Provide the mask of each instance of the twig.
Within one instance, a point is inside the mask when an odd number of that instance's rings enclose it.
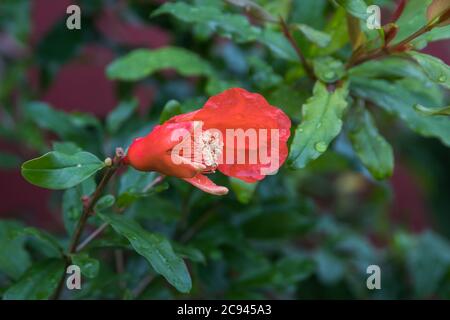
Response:
[[[78,252],[82,250],[92,241],[98,236],[109,226],[107,223],[103,223],[102,225],[95,230],[81,243],[77,246],[76,251],[77,252]]]
[[[106,223],[103,223],[103,224],[92,232],[82,243],[77,246],[76,251],[77,252],[81,251],[82,250],[91,242],[95,239],[102,234],[102,232],[110,225]],[[164,175],[160,175],[150,182],[143,190],[144,193],[149,191],[152,188],[161,182],[162,182],[165,177]]]
[[[447,9],[441,16],[436,18],[400,42],[394,45],[375,49],[367,53],[360,56],[360,57],[356,56],[349,61],[346,67],[348,69],[358,65],[369,60],[376,59],[397,52],[405,51],[409,46],[411,41],[434,28],[442,21],[446,20],[450,14],[450,9]]]
[[[74,232],[71,239],[66,260],[66,269],[70,262],[70,254],[77,252],[77,247],[81,236],[84,230],[87,221],[90,215],[93,211],[94,206],[100,198],[103,192],[111,178],[115,173],[120,165],[122,164],[123,154],[123,150],[119,148],[116,151],[116,155],[111,166],[107,168],[107,170],[104,175],[101,181],[97,187],[94,193],[91,197],[87,199],[83,199],[84,205],[82,214]],[[54,299],[58,299],[62,291],[63,286],[65,278],[65,273],[64,273],[53,296]]]
[[[209,219],[213,213],[215,211],[211,210],[208,210],[205,214],[198,219],[191,228],[190,228],[180,237],[180,241],[181,243],[185,243],[192,238],[195,234]]]
[[[153,281],[154,277],[153,275],[147,275],[147,276],[142,279],[142,280],[132,292],[132,296],[135,298],[137,298],[142,294],[152,281]]]
[[[313,71],[311,67],[308,63],[305,57],[301,51],[295,40],[292,35],[286,23],[282,17],[279,17],[279,22],[282,28],[283,33],[292,46],[296,52],[308,76],[309,77],[313,80],[317,79],[316,78]]]

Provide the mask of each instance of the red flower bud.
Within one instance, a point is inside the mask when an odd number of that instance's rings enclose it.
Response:
[[[176,116],[170,119],[163,124],[155,127],[147,136],[135,139],[129,148],[125,162],[138,170],[147,171],[156,171],[166,175],[181,178],[206,192],[219,195],[228,193],[227,188],[216,185],[208,178],[204,174],[212,173],[217,169],[226,175],[238,178],[247,182],[255,182],[262,179],[267,175],[276,172],[286,159],[288,152],[287,143],[290,133],[291,120],[279,109],[270,105],[261,95],[252,93],[240,88],[233,88],[211,97],[201,109],[189,113]]]

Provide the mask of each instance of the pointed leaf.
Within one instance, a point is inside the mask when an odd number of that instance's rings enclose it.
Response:
[[[301,124],[297,127],[290,151],[288,163],[295,168],[302,168],[306,166],[308,162],[317,158],[327,150],[328,146],[331,142],[339,133],[342,127],[342,117],[347,105],[346,99],[348,92],[346,88],[338,88],[332,93],[328,91],[324,84],[317,82],[313,91],[313,95],[303,106],[302,120]]]
[[[208,62],[203,60],[197,54],[182,48],[168,47],[153,50],[143,49],[137,49],[122,57],[112,62],[107,69],[107,74],[110,79],[114,79],[128,81],[139,80],[148,76],[157,71],[168,69],[174,69],[179,73],[184,76],[203,75],[207,76],[212,75],[213,71]]]
[[[427,105],[442,104],[441,100],[438,96],[438,92],[436,92],[429,87],[425,87],[421,82],[417,82],[413,79],[404,80],[391,83],[387,81],[356,77],[352,77],[352,88],[358,96],[373,102],[387,111],[395,115],[405,122],[410,129],[426,137],[438,137],[445,145],[450,146],[450,121],[445,117],[430,117],[424,116],[417,112],[413,107],[416,103]],[[418,90],[424,90],[425,92]]]
[[[59,281],[63,275],[65,265],[64,260],[50,259],[40,262],[30,267],[20,279],[3,294],[3,300],[38,300],[49,299],[55,291],[58,285]]]
[[[295,27],[310,41],[320,47],[325,47],[330,43],[331,39],[330,35],[324,32],[320,31],[317,30],[307,25],[303,24],[296,24]]]
[[[444,62],[438,58],[426,54],[413,51],[410,51],[408,54],[421,66],[429,78],[431,80],[436,83],[440,84],[449,89],[450,89],[450,67]]]
[[[356,153],[367,168],[376,179],[384,179],[392,175],[394,164],[394,160],[392,148],[386,140],[382,137],[378,131],[370,113],[366,109],[359,108],[352,111],[351,124],[351,129],[349,133],[349,137]]]
[[[54,151],[56,152],[50,152],[38,158],[27,161],[22,166],[22,176],[29,182],[40,187],[51,189],[68,189],[82,182],[103,168],[106,165],[94,155],[87,152],[81,152],[71,155],[66,154]]]
[[[186,293],[191,290],[191,279],[186,266],[183,260],[175,254],[170,243],[167,239],[160,235],[148,232],[131,219],[118,215],[111,215],[99,213],[99,216],[106,222],[112,226],[115,231],[128,239],[136,252],[146,258],[156,272],[164,276],[168,282],[181,292]]]
[[[138,104],[137,100],[132,100],[130,101],[124,101],[119,104],[111,113],[109,113],[106,119],[106,125],[110,133],[114,133],[118,131],[122,125],[126,122],[137,108]]]

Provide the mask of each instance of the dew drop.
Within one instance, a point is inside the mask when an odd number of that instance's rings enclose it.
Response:
[[[320,121],[318,124],[317,122],[316,128],[319,129],[322,125],[322,124]]]
[[[439,82],[445,82],[447,79],[448,78],[444,75],[441,75],[438,79]]]
[[[327,147],[326,143],[322,142],[318,142],[315,144],[315,148],[318,152],[322,153],[326,151]]]
[[[77,165],[78,169],[79,168],[83,166],[80,164]]]

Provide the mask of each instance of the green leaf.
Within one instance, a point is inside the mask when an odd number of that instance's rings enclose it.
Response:
[[[109,208],[113,206],[115,202],[115,198],[113,195],[109,194],[107,195],[105,195],[98,200],[94,207],[94,211],[97,212],[102,211]]]
[[[323,83],[317,82],[314,88],[312,97],[303,105],[302,120],[301,124],[296,128],[294,138],[291,145],[288,163],[295,168],[304,168],[308,162],[317,158],[327,150],[328,146],[335,137],[340,133],[342,126],[342,117],[347,105],[346,97],[349,91],[345,88],[338,88],[331,94]]]
[[[247,42],[258,41],[264,44],[275,54],[279,57],[291,61],[297,61],[298,58],[294,50],[282,33],[266,28],[262,29],[251,25],[247,18],[239,14],[224,13],[221,8],[210,5],[206,5],[202,6],[192,5],[182,2],[165,3],[152,13],[152,17],[163,14],[170,14],[182,21],[194,24],[202,29],[208,29],[224,37],[232,38],[235,42]]]
[[[89,278],[93,278],[97,277],[99,271],[100,265],[99,261],[96,259],[92,258],[86,253],[80,253],[76,254],[72,254],[71,256],[71,260],[73,264],[79,266],[82,274]]]
[[[252,73],[251,80],[255,85],[259,88],[265,89],[277,86],[281,83],[283,79],[279,74],[275,73],[271,65],[270,65],[261,59],[255,56],[251,56],[247,59]]]
[[[202,75],[210,76],[214,73],[208,62],[203,60],[196,54],[183,48],[169,47],[165,47],[153,50],[143,49],[137,49],[122,57],[112,62],[107,68],[107,74],[110,79],[114,79],[128,81],[133,81],[142,79],[149,76],[155,72],[166,69],[173,69],[184,76]]]
[[[16,238],[16,233],[24,227],[22,225],[13,221],[6,221],[4,220],[0,222],[0,272],[4,273],[11,278],[16,279],[22,275],[30,265],[31,261],[29,254],[25,249],[25,238]]]
[[[271,92],[266,96],[271,105],[276,106],[281,109],[291,118],[297,121],[301,121],[301,105],[306,101],[310,94],[305,90],[298,90],[295,86],[279,85]]]
[[[423,69],[431,81],[442,85],[448,89],[450,89],[450,67],[441,60],[435,57],[426,54],[413,51],[409,51],[408,53]]]
[[[424,73],[420,66],[412,61],[403,58],[399,56],[394,56],[392,57],[388,57],[381,60],[371,60],[350,69],[348,72],[350,76],[355,76],[369,78],[384,78],[388,79],[393,78],[413,78],[424,81],[428,81],[428,77]]]
[[[154,172],[146,172],[138,171],[130,167],[121,178],[120,183],[119,192],[119,196],[117,200],[117,207],[125,207],[129,205],[140,198],[149,196],[155,193],[163,191],[168,188],[168,183],[160,183],[153,187],[154,180],[158,178],[158,174]]]
[[[331,54],[342,48],[343,46],[347,44],[349,40],[349,36],[347,28],[346,17],[346,13],[344,9],[338,8],[334,14],[325,27],[324,32],[330,36],[331,40],[327,46],[323,47],[316,46],[312,46],[310,50],[310,56],[326,56]]]
[[[40,262],[30,267],[20,279],[3,294],[3,300],[38,300],[49,299],[55,291],[58,285],[59,281],[63,275],[65,265],[64,260],[50,259]]]
[[[418,30],[422,27],[427,23],[426,13],[428,5],[430,4],[432,0],[408,0],[402,13],[400,17],[396,23],[399,27],[397,35],[392,43],[397,43],[403,40]]]
[[[447,118],[441,117],[430,117],[422,116],[412,107],[416,104],[428,105],[441,104],[442,102],[439,97],[439,92],[434,91],[430,85],[424,86],[424,84],[413,79],[409,79],[393,82],[381,80],[353,77],[351,83],[352,89],[357,95],[378,105],[387,111],[402,119],[410,129],[426,137],[435,137],[440,139],[445,145],[450,146],[450,123]]]
[[[283,258],[274,265],[270,265],[260,269],[256,269],[255,272],[247,274],[238,280],[237,284],[241,287],[262,287],[273,286],[283,288],[290,285],[294,285],[312,275],[314,270],[314,262],[305,258],[294,257],[290,258]]]
[[[181,113],[182,113],[181,106],[181,105],[178,101],[174,100],[169,100],[165,105],[161,113],[160,118],[160,124],[161,124],[168,120],[172,117]]]
[[[173,247],[175,253],[183,258],[191,260],[192,262],[205,263],[206,261],[205,257],[201,251],[191,246],[181,245],[176,243],[172,243]]]
[[[344,64],[339,60],[335,59],[331,57],[319,57],[314,60],[313,63],[314,72],[318,79],[324,82],[329,83],[334,83],[340,79],[344,76],[345,72]]]
[[[72,142],[54,142],[53,145],[53,150],[58,152],[63,153],[70,155],[72,155],[74,154],[82,151],[82,149]]]
[[[115,231],[128,239],[136,252],[144,257],[152,266],[155,271],[165,277],[169,283],[175,287],[179,291],[185,293],[189,292],[192,286],[191,279],[186,266],[182,259],[175,254],[170,243],[167,239],[160,235],[148,232],[141,227],[134,221],[119,215],[110,215],[99,213],[100,218],[112,226]]]
[[[418,37],[412,41],[411,42],[415,48],[419,50],[425,48],[429,41],[430,42],[437,41],[441,40],[450,39],[450,25],[446,25],[448,26],[438,28],[436,27],[434,28],[430,31]]]
[[[450,116],[450,106],[441,108],[428,108],[419,104],[415,104],[417,105],[414,105],[414,109],[419,112],[425,115],[444,116]]]
[[[14,168],[18,168],[20,166],[21,160],[18,156],[15,155],[10,153],[0,152],[0,168],[10,169]]]
[[[24,110],[28,117],[41,128],[57,133],[60,138],[67,140],[71,140],[77,142],[84,142],[83,139],[88,139],[92,137],[92,133],[83,130],[88,127],[95,127],[100,129],[100,124],[96,118],[87,114],[74,113],[70,114],[62,111],[55,110],[45,103],[37,102],[33,102],[26,105]]]
[[[345,8],[347,12],[356,17],[361,19],[366,20],[368,16],[367,10],[367,6],[364,0],[336,0],[337,3],[341,6]]]
[[[330,44],[331,39],[330,35],[324,32],[320,31],[317,30],[307,25],[303,24],[296,24],[295,27],[310,41],[320,47],[325,47]]]
[[[178,2],[174,3],[165,3],[152,13],[152,17],[163,14],[170,14],[182,21],[189,23],[201,24],[205,25],[222,36],[232,38],[238,42],[246,42],[254,40],[257,38],[260,32],[259,28],[252,26],[249,22],[247,18],[242,15],[225,13],[219,8],[211,6],[200,6],[192,5],[182,2]]]
[[[251,200],[258,184],[259,183],[248,183],[236,178],[232,177],[229,178],[231,187],[237,198],[239,202],[244,204],[248,204]]]
[[[80,152],[70,155],[54,151],[46,154],[38,158],[27,161],[22,166],[22,176],[29,182],[40,187],[51,189],[68,189],[82,182],[103,168],[106,165],[94,155],[87,152]]]
[[[95,181],[92,177],[82,182],[82,183],[77,186],[69,189],[64,192],[62,200],[62,205],[63,221],[65,228],[69,235],[72,235],[75,228],[82,213],[83,208],[82,199],[83,196],[89,196],[95,191],[96,187]]]
[[[210,77],[205,88],[205,93],[210,96],[212,96],[220,93],[228,89],[235,87],[239,87],[241,86],[239,82],[235,81],[222,80],[215,77]],[[181,104],[181,109],[183,109],[183,105],[186,103]]]
[[[106,127],[110,133],[116,133],[124,123],[128,120],[138,107],[138,103],[136,99],[129,101],[124,101],[119,104],[111,113],[109,113],[106,119]]]
[[[55,255],[56,256],[61,256],[63,252],[63,250],[56,239],[50,234],[47,232],[32,227],[28,227],[26,228],[20,229],[16,231],[16,237],[29,236],[33,237],[37,239],[43,244],[51,250]]]
[[[428,298],[432,296],[450,270],[450,244],[438,235],[430,231],[427,231],[420,235],[412,246],[408,249],[406,257],[406,263],[409,275],[412,279],[415,295],[420,298]]]
[[[370,112],[360,107],[357,109],[352,111],[351,118],[351,128],[349,133],[349,137],[352,143],[354,150],[365,166],[376,179],[384,179],[392,175],[394,164],[394,159],[392,147],[389,144],[380,134],[377,129]]]
[[[282,33],[265,28],[260,34],[258,38],[258,41],[265,45],[277,56],[288,61],[298,62],[298,57],[293,47]]]

